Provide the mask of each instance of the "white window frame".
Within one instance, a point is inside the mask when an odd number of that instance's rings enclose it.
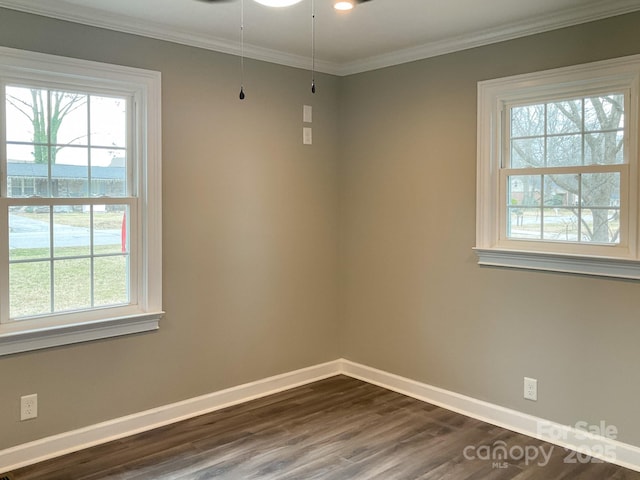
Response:
[[[476,243],[475,249],[480,265],[564,272],[578,274],[640,279],[639,224],[638,200],[640,187],[638,150],[640,97],[640,54],[622,58],[479,82],[478,87]],[[625,218],[621,228],[621,242],[616,245],[593,245],[564,242],[509,240],[505,238],[506,222],[501,198],[506,198],[503,164],[507,139],[508,106],[529,101],[544,103],[554,99],[587,96],[596,92],[625,92],[625,147],[626,165],[615,165],[621,172],[621,199],[627,198],[626,204],[621,206],[621,217]]]
[[[39,81],[45,86],[49,85],[126,95],[133,99],[133,149],[134,161],[132,190],[137,198],[130,217],[131,269],[131,303],[125,306],[93,309],[65,314],[53,314],[31,319],[8,321],[8,315],[8,206],[12,200],[5,195],[0,196],[0,264],[0,308],[2,312],[0,327],[0,356],[21,352],[155,330],[162,316],[162,269],[161,154],[161,75],[157,72],[0,47],[0,82]],[[4,129],[0,127],[1,159],[6,155]],[[6,172],[0,171],[0,180],[6,184]],[[118,198],[104,199],[108,203],[118,203]],[[0,114],[4,117],[4,104]],[[0,165],[4,169],[4,160]]]

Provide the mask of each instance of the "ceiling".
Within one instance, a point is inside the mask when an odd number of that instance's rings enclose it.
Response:
[[[345,75],[379,68],[617,15],[640,10],[640,0],[375,0],[359,5],[351,12],[338,12],[333,9],[333,0],[305,0],[294,6],[282,8],[269,8],[250,0],[244,0],[244,23],[245,53],[247,57],[303,68],[311,68],[311,2],[315,1],[316,21],[316,69],[328,73]],[[0,0],[0,6],[130,33],[138,34],[233,54],[240,54],[240,0],[213,4],[190,0]]]

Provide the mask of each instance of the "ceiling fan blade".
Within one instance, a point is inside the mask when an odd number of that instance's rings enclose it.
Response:
[[[371,0],[356,0],[356,4],[358,4],[370,1]]]

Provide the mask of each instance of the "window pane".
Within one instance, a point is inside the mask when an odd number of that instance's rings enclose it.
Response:
[[[95,148],[91,150],[91,196],[100,196],[121,197],[127,194],[126,182],[127,176],[126,151],[122,149],[99,149]]]
[[[88,104],[86,95],[73,92],[63,91],[50,91],[51,115],[50,121],[51,127],[51,144],[67,146],[70,145],[87,145],[89,140],[88,135]]]
[[[521,206],[539,206],[541,199],[541,182],[542,176],[538,175],[520,175],[516,176],[508,176],[508,183],[509,188],[508,195],[508,202],[511,207]]]
[[[614,132],[596,133],[590,133],[585,135],[585,164],[621,164],[625,162],[624,157],[624,132],[620,131],[612,131]]]
[[[72,206],[55,206],[53,215],[54,249],[54,257],[58,258],[85,255],[91,255],[91,248],[90,215],[88,209],[81,206]]]
[[[25,163],[29,165],[34,165],[35,161],[35,153],[38,149],[38,155],[42,160],[41,164],[45,166],[44,170],[46,173],[46,166],[48,162],[48,147],[29,145],[19,145],[8,143],[7,146],[7,157],[9,164],[13,163],[17,165],[20,165]],[[10,171],[8,175],[12,175]]]
[[[540,208],[531,208],[509,207],[508,212],[508,229],[507,236],[512,239],[541,239],[541,225],[542,217]]]
[[[620,173],[612,173],[588,174],[582,174],[582,203],[583,207],[603,207],[607,208],[611,206],[619,207],[620,201]]]
[[[579,227],[578,222],[577,209],[559,208],[548,208],[544,210],[544,239],[554,241],[565,241],[574,242],[578,241],[579,235]]]
[[[122,168],[125,166],[126,150],[118,148],[94,148],[91,152],[91,161],[92,167],[101,167],[118,166]]]
[[[54,159],[55,163],[52,167],[52,182],[51,189],[53,197],[84,197],[88,195],[88,163],[89,165],[88,150],[86,147],[65,147],[58,150]]]
[[[126,148],[127,102],[122,98],[91,96],[91,144],[94,146]]]
[[[614,130],[624,128],[624,95],[620,94],[604,95],[585,99],[585,131],[591,131]]]
[[[541,136],[545,133],[544,129],[545,119],[545,104],[517,107],[511,108],[511,138],[522,137]]]
[[[45,197],[49,196],[49,180],[48,182],[49,169],[47,164],[37,164],[32,161],[33,157],[33,146],[16,146],[8,145],[7,150],[10,160],[7,164],[7,181],[8,193],[10,197],[26,197],[35,195]],[[23,153],[30,158],[24,161],[20,157]]]
[[[540,167],[544,166],[544,138],[531,138],[527,139],[517,139],[511,141],[511,168],[521,168]]]
[[[50,261],[44,261],[42,262],[20,263],[10,264],[9,269],[9,290],[10,318],[17,318],[51,313],[51,284]]]
[[[67,146],[58,148],[53,155],[53,163],[57,166],[74,166],[82,168],[60,170],[59,178],[63,175],[67,178],[76,178],[74,177],[86,178],[86,171],[89,162],[88,155],[88,148],[80,146]]]
[[[53,264],[54,280],[54,308],[56,312],[71,310],[87,309],[91,307],[91,258],[81,259],[55,260]]]
[[[128,222],[127,207],[124,205],[109,205],[107,206],[95,206],[93,221],[95,249],[95,254],[128,253]]]
[[[9,259],[12,261],[17,260],[40,259],[49,258],[50,254],[50,222],[49,207],[43,206],[14,206],[9,208]]]
[[[576,166],[582,164],[582,135],[572,135],[554,136],[548,138],[547,166]]]
[[[33,178],[26,178],[18,176],[19,177],[8,177],[7,191],[10,194],[7,196],[15,198],[24,197],[29,197],[35,195],[35,186]]]
[[[555,207],[564,206],[577,206],[579,203],[579,175],[573,174],[562,174],[560,175],[545,175],[544,202],[545,206],[551,206]]]
[[[128,256],[122,255],[114,255],[116,256],[99,257],[95,258],[94,265],[94,283],[95,287],[94,300],[95,306],[101,306],[123,304],[129,303],[128,286]]]
[[[6,89],[6,140],[9,142],[48,143],[48,98],[46,90],[7,86]]]
[[[570,100],[547,104],[547,134],[551,135],[556,134],[564,134],[578,132],[582,131],[582,100]]]
[[[582,241],[585,242],[605,244],[616,244],[620,242],[619,235],[619,230],[620,226],[619,221],[620,216],[618,209],[582,208]]]

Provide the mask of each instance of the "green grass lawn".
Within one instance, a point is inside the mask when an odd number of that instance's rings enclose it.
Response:
[[[57,312],[90,308],[94,306],[103,306],[128,303],[127,286],[128,254],[113,254],[119,251],[121,245],[113,246],[106,245],[96,249],[98,255],[103,251],[113,253],[109,256],[93,256],[93,274],[92,273],[92,259],[89,255],[88,247],[66,247],[56,248],[55,257],[51,260],[48,248],[34,249],[11,249],[10,282],[10,301],[11,317],[16,318]]]

